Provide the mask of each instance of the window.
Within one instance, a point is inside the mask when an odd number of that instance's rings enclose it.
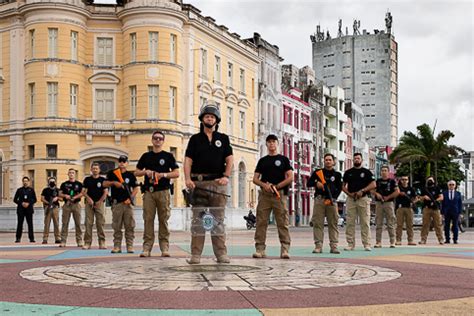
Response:
[[[175,34],[171,34],[170,37],[170,62],[172,63],[176,63],[177,61],[177,37]]]
[[[233,131],[233,109],[232,107],[228,107],[227,110],[227,132],[232,135]]]
[[[207,77],[207,50],[203,49],[201,49],[201,74],[206,77]]]
[[[34,58],[35,56],[35,30],[33,29],[29,31],[30,45],[30,58]]]
[[[245,93],[245,71],[244,69],[240,69],[240,91],[244,93]]]
[[[57,158],[57,145],[47,144],[46,147],[46,153],[47,157],[45,158]]]
[[[137,101],[137,91],[136,86],[130,86],[130,119],[136,119]]]
[[[98,65],[105,66],[112,66],[113,64],[113,39],[111,38],[97,38],[97,44],[98,48],[97,59]]]
[[[240,131],[240,137],[244,139],[245,139],[245,113],[241,111],[239,113],[240,123],[240,127],[239,125]]]
[[[46,169],[46,177],[47,179],[51,177],[55,177],[53,178],[57,179],[57,170],[55,169]]]
[[[48,101],[48,107],[47,112],[49,117],[57,116],[57,110],[58,90],[58,83],[56,82],[49,82],[47,83]]]
[[[51,58],[57,58],[58,42],[57,43],[58,37],[58,29],[56,28],[48,28],[48,57]]]
[[[77,61],[78,57],[78,32],[75,31],[71,31],[71,60],[76,61]]]
[[[156,119],[158,118],[158,106],[159,86],[157,85],[149,85],[148,88],[149,101],[149,105],[148,112],[149,118]]]
[[[31,183],[31,187],[35,188],[34,187],[35,171],[36,170],[28,170],[28,176],[30,179]]]
[[[297,111],[295,111],[294,116],[294,122],[293,126],[297,129],[299,129],[299,112]]]
[[[149,32],[149,60],[152,61],[158,61],[158,32]]]
[[[136,60],[137,46],[137,42],[136,33],[130,33],[130,62],[135,62]]]
[[[95,120],[101,120],[105,121],[114,119],[114,90],[110,89],[96,89],[96,97]]]
[[[215,56],[215,66],[214,81],[217,82],[221,82],[221,58],[217,56]]]
[[[35,157],[35,145],[28,145],[28,159],[34,159]]]
[[[169,108],[170,119],[172,120],[176,120],[176,115],[177,97],[177,88],[175,87],[170,87],[169,94],[169,102],[170,110]]]
[[[35,83],[30,83],[28,84],[29,98],[29,111],[30,117],[34,117],[35,115]]]
[[[233,65],[232,63],[228,63],[228,72],[227,81],[228,87],[233,87]]]
[[[344,151],[344,141],[339,141],[339,151]]]
[[[77,114],[78,96],[78,85],[74,84],[71,84],[70,87],[70,102],[71,118],[75,119],[77,118]]]

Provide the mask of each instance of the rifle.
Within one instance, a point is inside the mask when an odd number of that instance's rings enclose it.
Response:
[[[334,205],[333,203],[333,199],[332,194],[325,179],[322,169],[319,170],[315,172],[320,181],[323,185],[323,190],[328,196],[328,198],[324,199],[324,204],[329,206],[330,205]]]
[[[431,204],[430,205],[436,210],[440,210],[440,205],[439,201],[436,201],[436,200],[433,196],[429,190],[426,190],[427,193],[431,201]]]
[[[132,193],[130,187],[127,185],[122,176],[122,174],[119,168],[113,170],[113,174],[117,177],[118,181],[122,184],[122,186],[126,191],[128,195],[131,205],[134,205],[134,203],[132,199]]]
[[[74,190],[71,189],[69,192],[70,199],[66,201],[66,205],[72,205],[73,203]]]
[[[274,194],[276,195],[276,199],[279,200],[281,199],[280,193],[279,192],[275,185],[271,184],[270,185],[271,189],[273,193]]]

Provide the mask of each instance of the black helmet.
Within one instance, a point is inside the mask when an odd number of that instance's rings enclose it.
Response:
[[[221,120],[221,117],[219,108],[217,104],[211,101],[209,102],[207,102],[201,109],[199,116],[199,119],[201,122],[205,114],[211,114],[215,116],[216,118],[216,124],[219,124]]]

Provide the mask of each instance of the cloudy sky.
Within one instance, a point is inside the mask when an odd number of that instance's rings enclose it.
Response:
[[[424,123],[434,126],[437,119],[436,132],[449,129],[456,135],[450,143],[460,146],[466,150],[474,150],[474,84],[473,80],[474,66],[474,42],[473,38],[474,20],[474,6],[472,0],[413,1],[335,0],[331,1],[309,0],[188,0],[184,3],[189,3],[201,10],[204,16],[212,16],[218,24],[226,24],[230,31],[240,34],[242,38],[251,37],[255,31],[269,42],[278,46],[285,63],[290,63],[300,67],[307,65],[312,66],[310,36],[319,24],[324,31],[329,30],[332,37],[337,36],[338,20],[343,19],[343,31],[347,25],[351,35],[353,18],[361,21],[361,30],[366,29],[372,33],[374,29],[385,29],[384,15],[389,9],[393,17],[393,33],[399,46],[399,138],[405,130],[415,131],[417,125]]]

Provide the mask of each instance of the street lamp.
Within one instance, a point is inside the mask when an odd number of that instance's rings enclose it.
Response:
[[[301,152],[300,145],[303,144],[312,144],[312,141],[306,140],[302,140],[297,142],[297,161],[298,165],[297,172],[297,179],[295,187],[296,185],[297,192],[295,196],[295,225],[296,227],[300,226],[301,218],[302,217],[301,212],[300,200],[301,192],[301,177],[300,173],[301,165]]]

